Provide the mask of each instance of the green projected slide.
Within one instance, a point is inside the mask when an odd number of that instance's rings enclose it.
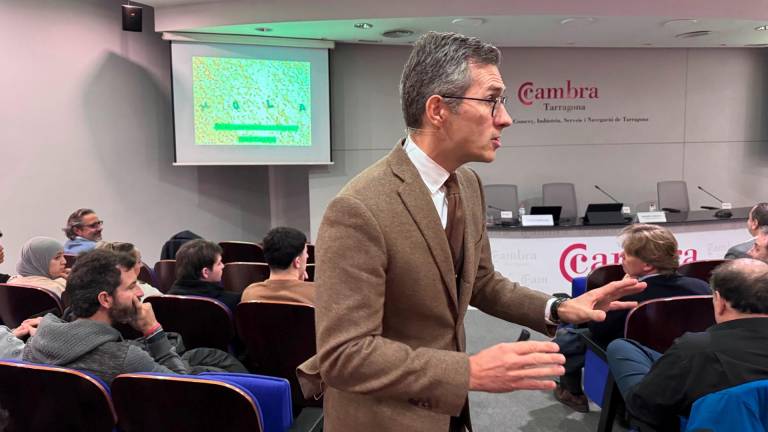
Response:
[[[193,56],[192,63],[195,145],[204,145],[311,146],[311,94],[310,63],[302,61],[285,61]]]

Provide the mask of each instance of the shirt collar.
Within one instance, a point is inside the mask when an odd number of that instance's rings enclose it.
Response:
[[[450,175],[450,173],[434,161],[412,140],[409,134],[404,143],[404,150],[411,161],[413,163],[431,194],[433,194],[441,188]]]
[[[653,273],[655,274],[650,274],[642,276],[637,279],[639,283],[647,279],[653,277],[661,275],[658,273]]]

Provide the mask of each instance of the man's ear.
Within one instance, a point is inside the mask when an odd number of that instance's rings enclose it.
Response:
[[[204,267],[201,271],[201,275],[202,279],[208,279],[209,275],[210,277],[211,269],[207,267]]]
[[[449,107],[445,104],[445,100],[440,96],[436,95],[432,95],[427,100],[425,106],[425,113],[423,117],[424,122],[439,128],[442,126],[446,119],[449,109]]]
[[[713,298],[714,312],[716,316],[720,316],[725,314],[728,306],[726,300],[716,291],[713,292]]]
[[[113,300],[111,296],[104,291],[101,291],[97,296],[100,306],[106,309],[110,309],[113,303]]]

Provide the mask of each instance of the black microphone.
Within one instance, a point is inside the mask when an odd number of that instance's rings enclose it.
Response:
[[[594,185],[594,187],[605,195],[607,196],[616,203],[621,203],[611,195],[597,185]]]
[[[718,218],[729,218],[732,216],[732,212],[727,209],[722,209],[718,210],[716,207],[706,206],[701,206],[701,208],[709,210],[717,210],[714,215]],[[718,201],[722,204],[725,202],[719,198],[699,185],[698,184],[697,188]]]
[[[490,209],[491,209],[499,211],[508,211],[508,210],[497,207],[489,204],[489,205],[486,206]]]

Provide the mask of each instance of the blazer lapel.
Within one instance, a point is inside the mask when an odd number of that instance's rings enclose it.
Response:
[[[473,277],[471,269],[475,268],[475,262],[476,258],[474,248],[477,237],[474,233],[476,225],[473,216],[474,203],[470,202],[474,197],[470,196],[471,192],[468,183],[462,175],[457,175],[460,187],[461,203],[465,217],[465,224],[463,246],[463,268],[462,280],[468,280]],[[459,303],[460,310],[465,310],[471,298],[472,290],[461,288]]]
[[[420,231],[440,272],[442,278],[448,290],[449,295],[457,312],[459,303],[456,292],[456,279],[454,275],[453,266],[448,240],[428,191],[417,171],[402,149],[402,145],[398,144],[389,156],[389,162],[394,174],[404,181],[398,192],[404,204]]]

